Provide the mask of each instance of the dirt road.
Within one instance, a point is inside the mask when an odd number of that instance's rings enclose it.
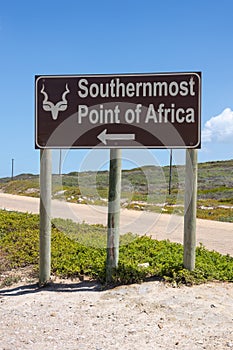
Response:
[[[144,211],[140,211],[121,209],[121,221],[120,230],[121,234],[128,232],[132,232],[141,235],[146,234],[158,239],[168,239],[171,241],[182,243],[183,239],[183,217],[174,215],[158,214]],[[197,219],[197,244],[201,243],[207,248],[211,250],[215,250],[223,254],[229,254],[233,257],[233,223],[228,223]],[[52,217],[69,218],[76,222],[85,222],[90,224],[94,224],[98,223],[106,225],[107,221],[107,209],[106,207],[77,204],[52,200]],[[39,199],[0,193],[0,208],[3,209],[25,212],[38,213],[39,209]]]

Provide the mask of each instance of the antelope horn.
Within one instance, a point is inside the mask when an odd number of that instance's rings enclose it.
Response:
[[[44,90],[44,83],[42,86],[41,92],[44,96],[44,100],[43,103],[46,103],[48,100],[48,95]]]
[[[66,103],[67,103],[66,96],[70,91],[68,87],[68,84],[66,84],[66,90],[63,94],[62,97],[62,101]]]

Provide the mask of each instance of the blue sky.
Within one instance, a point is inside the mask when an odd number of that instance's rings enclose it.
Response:
[[[203,76],[202,83],[202,148],[199,152],[199,161],[233,159],[233,23],[232,19],[233,7],[232,0],[211,1],[195,0],[123,0],[114,1],[44,0],[37,1],[27,0],[0,1],[0,100],[1,104],[0,113],[1,122],[0,135],[0,177],[9,176],[11,172],[11,158],[15,160],[15,174],[27,172],[39,173],[39,151],[34,149],[34,76],[46,74],[84,74],[170,72],[201,71]],[[82,170],[86,167],[104,167],[108,160],[108,151],[94,151],[74,150],[67,153],[63,166],[63,171]],[[166,165],[169,161],[169,151],[137,151],[123,151],[123,157],[127,159],[122,163],[126,167],[140,165],[153,162]],[[173,153],[178,162],[184,158],[184,151],[179,151]],[[57,171],[58,151],[54,156],[54,171]]]

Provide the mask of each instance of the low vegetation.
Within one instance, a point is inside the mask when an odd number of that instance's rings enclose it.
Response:
[[[214,251],[210,252],[201,245],[196,249],[196,269],[192,272],[184,269],[182,264],[183,256],[183,248],[181,244],[172,243],[167,240],[159,241],[146,236],[140,237],[129,233],[121,237],[119,257],[119,266],[114,273],[113,280],[114,284],[127,284],[142,281],[152,277],[171,282],[177,285],[181,283],[192,285],[215,280],[233,282],[233,257],[228,255],[224,256]],[[69,220],[55,219],[52,225],[52,275],[67,277],[78,277],[82,279],[84,275],[97,280],[104,284],[106,268],[106,227],[98,225],[77,224]],[[39,248],[39,215],[11,212],[0,210],[0,257],[1,265],[0,272],[2,285],[8,285],[12,282],[16,281],[16,277],[6,276],[6,271],[28,267],[32,268],[38,274]]]

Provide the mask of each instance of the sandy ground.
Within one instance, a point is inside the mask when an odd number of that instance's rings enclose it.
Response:
[[[183,216],[163,214],[158,214],[150,212],[122,209],[121,214],[120,233],[132,232],[141,235],[146,234],[156,239],[168,239],[174,242],[183,243]],[[210,250],[215,250],[223,254],[229,254],[233,257],[233,245],[232,241],[233,229],[233,223],[212,221],[207,220],[197,219],[197,245],[201,243]],[[69,218],[76,222],[84,222],[91,224],[99,223],[105,225],[107,224],[107,208],[105,207],[78,204],[63,202],[56,200],[52,200],[52,217],[56,217]],[[28,212],[38,213],[39,209],[39,199],[0,193],[0,208],[4,209]]]
[[[128,350],[185,349],[189,350],[202,349],[233,349],[233,284],[225,283],[210,283],[199,286],[174,288],[170,285],[155,281],[148,282],[101,291],[100,286],[93,282],[56,281],[50,286],[40,290],[36,284],[22,284],[2,289],[0,293],[0,350],[11,350],[31,350],[60,349],[92,350]]]

